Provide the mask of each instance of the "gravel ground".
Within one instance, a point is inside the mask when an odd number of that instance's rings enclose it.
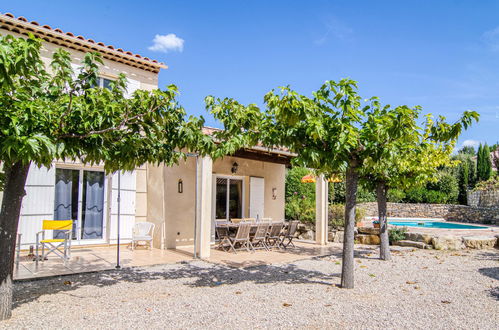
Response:
[[[111,271],[16,283],[15,288],[15,307],[12,319],[0,323],[0,329],[47,329],[52,328],[77,329],[86,328],[105,329],[128,328],[309,328],[414,328],[451,329],[465,328],[498,329],[499,321],[499,250],[450,252],[426,250],[404,250],[394,253],[392,262],[377,261],[375,251],[366,247],[357,251],[356,268],[356,288],[352,290],[338,288],[341,265],[338,255],[315,258],[284,264],[237,269],[200,261],[179,264]]]

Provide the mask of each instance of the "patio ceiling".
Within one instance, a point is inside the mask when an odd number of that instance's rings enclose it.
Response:
[[[286,152],[281,152],[269,151],[262,149],[263,150],[252,148],[245,148],[237,151],[230,156],[247,159],[280,164],[286,165],[288,168],[291,164],[291,161],[294,156],[290,153]]]

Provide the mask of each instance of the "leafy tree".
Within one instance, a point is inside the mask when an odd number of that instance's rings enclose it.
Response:
[[[482,170],[483,166],[483,149],[482,144],[480,144],[477,151],[476,171],[476,180],[477,182],[481,181]]]
[[[486,143],[485,145],[482,152],[483,152],[483,160],[484,158],[483,164],[484,162],[483,169],[483,176],[482,174],[483,181],[485,181],[489,180],[492,174],[492,167],[491,154],[489,146]]]
[[[490,154],[490,150],[487,144],[484,145],[480,145],[479,150],[477,156],[477,181],[486,181],[491,177],[492,171],[492,166]]]
[[[473,146],[464,146],[457,152],[460,154],[472,155],[472,156],[476,155],[476,154],[475,150]]]
[[[365,121],[377,100],[374,98],[364,102],[357,92],[357,82],[347,79],[339,81],[327,81],[310,97],[301,95],[287,87],[282,87],[277,91],[273,90],[264,96],[266,112],[261,112],[256,105],[245,106],[232,99],[216,99],[210,96],[206,98],[207,108],[229,129],[223,133],[222,138],[254,143],[259,141],[267,147],[284,146],[297,154],[293,161],[297,165],[315,169],[318,174],[324,174],[326,178],[341,173],[345,173],[346,192],[345,221],[341,286],[345,288],[354,288],[354,235],[355,213],[360,169],[366,156],[366,131]]]
[[[390,260],[387,214],[387,202],[390,189],[403,189],[420,186],[424,183],[434,181],[441,184],[440,192],[435,191],[427,196],[433,201],[438,201],[442,195],[457,196],[457,183],[453,184],[454,177],[450,174],[442,175],[437,182],[438,168],[452,163],[450,156],[457,139],[463,127],[468,127],[473,119],[477,119],[478,115],[472,112],[465,112],[461,120],[453,125],[446,124],[444,116],[435,121],[428,115],[423,129],[419,128],[417,123],[421,111],[420,107],[411,108],[406,106],[393,107],[387,106],[381,107],[376,101],[366,121],[364,131],[367,157],[361,170],[363,181],[376,189],[380,227],[380,260]]]
[[[472,188],[476,185],[477,179],[477,168],[476,161],[473,157],[469,157],[467,160],[468,164],[469,174],[468,183],[470,187],[471,188]]]
[[[401,169],[410,164],[408,174],[421,163],[427,163],[430,159],[427,152],[433,157],[437,158],[438,154],[450,153],[447,141],[451,140],[460,133],[463,124],[465,127],[476,114],[468,114],[466,120],[454,125],[448,125],[442,117],[435,121],[428,117],[426,128],[421,135],[426,139],[408,138],[420,142],[412,153],[409,147],[405,147],[403,140],[408,130],[404,130],[403,125],[414,123],[409,107],[402,107],[392,110],[387,107],[381,108],[377,98],[372,98],[364,102],[357,92],[357,82],[344,78],[340,82],[326,81],[311,97],[303,96],[287,87],[272,91],[265,95],[266,112],[261,112],[255,104],[245,106],[232,99],[216,99],[211,96],[206,98],[207,109],[229,129],[225,130],[219,138],[250,143],[260,142],[267,147],[285,146],[298,155],[293,160],[294,164],[315,169],[317,173],[330,177],[339,173],[345,173],[345,225],[341,284],[342,288],[354,288],[354,226],[359,177],[367,160],[381,168],[382,159],[391,159]],[[392,150],[402,150],[413,157],[402,157],[408,164],[398,163]],[[388,147],[379,134],[389,141],[398,141],[398,148]],[[422,178],[428,175],[424,170],[416,178]],[[428,166],[433,174],[435,166]],[[386,189],[380,194],[386,196]],[[406,177],[400,174],[401,179]]]
[[[458,199],[460,204],[465,205],[467,204],[467,192],[469,188],[469,165],[468,161],[464,161],[460,166],[459,177],[459,195]]]
[[[213,150],[212,139],[201,134],[202,120],[193,119],[185,121],[186,113],[176,100],[176,87],[172,85],[167,90],[135,91],[130,98],[125,98],[126,78],[122,75],[113,83],[110,90],[95,88],[99,65],[103,63],[97,53],[86,54],[79,72],[73,72],[69,52],[59,49],[53,55],[49,71],[40,58],[41,41],[31,36],[26,39],[6,36],[0,38],[0,146],[0,160],[4,173],[4,191],[0,215],[0,320],[9,318],[11,314],[12,294],[12,275],[15,245],[22,199],[25,194],[24,187],[31,164],[49,167],[54,159],[80,160],[89,164],[104,164],[105,171],[109,173],[120,170],[131,170],[147,162],[173,164],[183,155],[177,150],[186,149],[195,149],[204,153]]]

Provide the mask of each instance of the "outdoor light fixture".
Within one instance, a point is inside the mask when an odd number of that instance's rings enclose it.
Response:
[[[277,188],[272,188],[272,199],[275,200],[276,200],[277,196]]]
[[[238,169],[238,165],[239,166],[237,162],[234,162],[231,169],[232,174],[236,174]]]
[[[178,182],[178,193],[183,193],[183,183],[182,179],[179,179]]]

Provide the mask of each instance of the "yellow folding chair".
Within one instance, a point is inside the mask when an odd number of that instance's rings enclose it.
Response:
[[[40,245],[42,250],[41,261],[45,260],[46,256],[51,253],[53,253],[61,258],[65,261],[69,260],[70,257],[71,241],[73,222],[73,220],[43,220],[42,227],[42,231],[36,233],[36,265],[38,265],[39,257],[39,247]],[[64,238],[45,239],[45,233],[47,230],[58,231],[63,231]],[[46,246],[49,252],[45,253],[45,248]],[[61,247],[65,248],[61,251],[60,249]]]

